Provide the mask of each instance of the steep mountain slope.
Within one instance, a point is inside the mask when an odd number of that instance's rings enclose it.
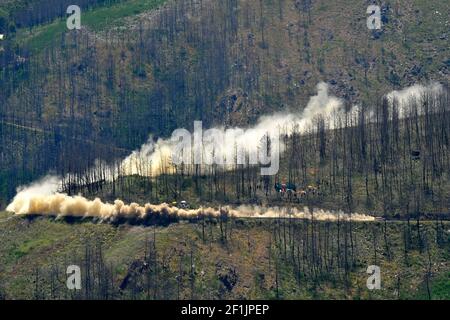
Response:
[[[2,195],[8,199],[13,195],[15,186],[5,181],[26,182],[52,169],[59,172],[80,171],[97,158],[112,159],[125,154],[145,142],[149,135],[168,136],[175,128],[192,126],[193,120],[203,120],[206,127],[215,124],[247,126],[263,114],[286,109],[302,109],[319,81],[327,81],[332,92],[352,103],[372,104],[375,96],[410,84],[432,80],[446,82],[449,78],[448,18],[450,13],[446,0],[386,1],[382,3],[383,27],[381,31],[369,31],[366,26],[366,10],[371,1],[282,0],[170,1],[162,8],[150,11],[165,1],[132,0],[123,2],[110,1],[83,13],[83,30],[66,32],[64,19],[27,29],[21,28],[10,34],[2,55],[0,126]]]
[[[141,227],[124,225],[96,224],[90,222],[70,223],[39,218],[30,220],[15,217],[8,220],[8,215],[0,211],[0,298],[13,299],[272,299],[449,299],[449,250],[450,241],[449,224],[420,223],[420,229],[413,224],[399,223],[382,223],[344,224],[275,220],[233,220],[223,222],[223,229],[214,221],[199,223],[179,223],[166,226]],[[80,265],[83,269],[82,291],[69,291],[65,286],[67,263]],[[382,289],[370,291],[366,289],[367,266],[374,263],[382,267]]]
[[[65,17],[68,0],[0,0],[0,32],[7,36],[0,43],[0,299],[230,299],[449,299],[450,273],[450,172],[449,15],[448,0],[390,0],[377,2],[382,8],[383,30],[371,31],[366,26],[366,7],[376,1],[351,0],[81,0],[83,29],[67,31]],[[203,120],[203,126],[251,127],[260,116],[283,110],[279,117],[304,110],[311,95],[315,95],[313,108],[320,107],[328,91],[344,101],[346,111],[332,108],[339,115],[315,119],[308,128],[282,137],[286,147],[279,157],[280,167],[277,176],[261,176],[259,167],[238,164],[233,170],[189,165],[177,167],[173,172],[149,176],[152,165],[144,155],[134,175],[123,169],[108,177],[108,170],[118,168],[121,160],[152,137],[169,137],[175,128],[192,129],[194,120]],[[81,196],[63,196],[64,204],[58,205],[55,186],[61,178],[36,180],[48,173],[67,177],[68,172],[72,181],[64,180],[67,193],[114,202],[165,203],[158,212],[147,210],[143,220],[134,203],[128,207],[87,203]],[[322,215],[334,215],[327,209],[375,216],[364,222],[355,220],[320,221],[313,210],[309,220],[293,219],[291,213],[304,207],[325,209]],[[394,89],[440,81],[417,91],[423,96],[400,109],[382,96]],[[238,218],[225,214],[227,204],[255,214],[258,206],[274,208],[289,215],[270,219]],[[82,267],[82,291],[66,291],[66,267],[74,263]],[[368,265],[380,265],[382,272],[382,290],[366,290]],[[35,185],[15,198],[24,217],[2,211],[16,194],[16,187],[35,180]],[[199,214],[180,220],[167,212],[183,199]],[[206,206],[216,207],[217,216],[204,215]],[[103,222],[106,213],[116,218]],[[45,180],[55,181],[48,189]],[[249,138],[246,144],[258,144]],[[53,195],[39,199],[46,192]]]

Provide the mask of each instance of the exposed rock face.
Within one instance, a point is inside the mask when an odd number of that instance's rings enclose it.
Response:
[[[216,265],[216,274],[221,283],[226,291],[231,292],[236,285],[239,279],[239,277],[235,268],[236,267],[230,266],[225,266],[223,262],[218,262]]]
[[[262,106],[258,100],[250,99],[248,94],[239,88],[240,89],[230,89],[220,98],[215,110],[215,118],[223,121],[220,123],[226,127],[233,126],[245,126],[257,119],[261,112]]]
[[[140,260],[134,260],[131,264],[128,270],[127,274],[122,281],[120,285],[120,290],[124,290],[128,288],[128,287],[131,283],[136,282],[136,279],[145,272],[149,270],[149,266],[147,262]]]

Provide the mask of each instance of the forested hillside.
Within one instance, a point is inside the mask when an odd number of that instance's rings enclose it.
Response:
[[[71,171],[82,171],[97,159],[113,159],[123,157],[146,141],[149,136],[168,136],[175,128],[192,126],[193,120],[203,120],[206,127],[216,124],[245,126],[255,122],[259,115],[282,110],[302,110],[319,81],[326,81],[333,93],[351,103],[361,103],[374,108],[383,93],[416,83],[448,80],[448,7],[444,1],[387,1],[382,4],[383,31],[369,31],[366,26],[366,1],[234,1],[174,1],[132,0],[127,1],[82,1],[83,14],[82,31],[65,29],[64,6],[58,7],[47,1],[8,1],[2,5],[3,26],[6,36],[0,56],[2,69],[0,76],[1,183],[2,207],[14,195],[16,186],[30,181],[52,170],[61,174]]]
[[[367,223],[304,221],[291,219],[249,220],[236,219],[210,220],[151,227],[84,223],[70,223],[43,218],[31,219],[8,219],[6,214],[0,213],[0,298],[9,299],[198,299],[435,299],[449,299],[450,270],[448,266],[450,238],[448,222],[402,223]],[[65,283],[67,264],[75,264],[83,267],[82,290],[67,290]],[[370,291],[366,286],[367,277],[366,270],[369,264],[379,265],[382,271],[382,289]]]
[[[449,299],[450,285],[450,48],[449,44],[450,10],[447,0],[76,0],[81,9],[81,29],[67,30],[67,9],[73,0],[0,0],[0,119],[0,299]],[[250,151],[238,163],[238,146],[224,139],[196,148],[174,150],[169,142],[175,129],[185,128],[189,134],[195,129],[194,121],[202,121],[204,139],[208,128],[239,133],[245,146],[279,156],[275,175],[263,175],[261,170],[275,163],[252,163]],[[65,281],[69,264],[80,266],[83,289],[69,291]],[[381,7],[382,29],[369,31],[367,7],[373,3]],[[368,266],[379,266],[382,287],[372,291],[368,285]],[[234,163],[206,164],[204,160],[225,150]],[[203,162],[174,163],[173,157],[197,152]],[[269,135],[276,131],[280,144]]]

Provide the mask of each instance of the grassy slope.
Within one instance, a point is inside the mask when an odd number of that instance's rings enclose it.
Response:
[[[218,225],[211,228],[212,240],[208,230],[208,240],[204,243],[201,239],[201,227],[197,224],[178,223],[165,227],[133,227],[124,225],[117,227],[106,224],[94,224],[89,222],[70,224],[41,218],[31,221],[19,218],[3,221],[9,214],[0,213],[0,289],[7,298],[31,298],[33,294],[33,280],[35,268],[41,268],[41,277],[52,264],[59,263],[63,265],[77,263],[82,256],[86,239],[94,239],[98,243],[102,242],[107,262],[114,265],[117,286],[126,275],[129,265],[137,259],[142,259],[146,240],[155,234],[159,257],[166,256],[169,270],[178,270],[177,253],[182,252],[189,255],[192,242],[194,244],[193,259],[197,269],[204,272],[204,276],[196,278],[195,283],[197,298],[276,298],[274,266],[277,256],[273,252],[269,260],[268,247],[270,236],[267,224],[248,221],[241,224],[235,224],[232,230],[231,240],[225,245],[220,242]],[[348,289],[333,281],[322,280],[316,285],[308,278],[297,284],[290,265],[280,260],[279,283],[279,297],[286,299],[396,299],[396,273],[401,275],[401,290],[400,297],[404,299],[419,298],[428,298],[423,280],[428,261],[427,254],[412,249],[409,254],[409,265],[405,264],[402,252],[402,225],[388,224],[388,237],[393,255],[393,260],[387,259],[380,234],[377,249],[379,255],[376,263],[382,268],[382,290],[374,292],[368,291],[365,286],[367,265],[374,264],[373,251],[368,230],[375,228],[380,232],[382,225],[357,224],[354,229],[358,243],[359,258],[357,268],[351,275],[351,283]],[[448,249],[439,249],[432,245],[430,250],[432,264],[431,289],[432,299],[447,299],[450,286],[448,275],[450,270]],[[218,268],[222,270],[235,269],[238,277],[237,283],[231,291],[224,290],[218,278]],[[190,286],[187,281],[183,286],[181,298],[191,298]],[[431,232],[432,224],[424,224],[424,230]],[[189,269],[189,258],[185,263],[184,268]],[[264,274],[264,281],[257,280]],[[43,290],[48,293],[48,287],[44,286]],[[448,222],[445,227],[450,228]]]
[[[93,31],[97,31],[104,30],[112,26],[116,27],[120,26],[124,18],[139,14],[146,11],[153,10],[167,1],[165,0],[130,0],[125,2],[116,4],[110,6],[98,8],[84,12],[82,11],[81,19],[83,27],[86,27]],[[33,51],[37,53],[50,46],[53,42],[60,38],[63,33],[67,31],[66,23],[66,19],[57,19],[53,23],[37,26],[31,30],[21,29],[17,34],[17,40],[20,45],[25,45]]]

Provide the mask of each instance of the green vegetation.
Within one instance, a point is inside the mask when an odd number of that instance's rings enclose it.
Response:
[[[111,28],[119,28],[125,20],[125,18],[140,14],[146,11],[153,10],[166,2],[166,0],[128,0],[128,1],[116,3],[109,6],[102,7],[87,11],[83,11],[81,16],[82,26],[87,28],[92,31],[97,32]],[[66,18],[58,19],[51,23],[37,26],[30,29],[20,29],[17,33],[16,40],[19,44],[28,48],[36,53],[40,52],[44,49],[57,44],[63,34],[67,32],[66,22]]]
[[[432,299],[450,300],[450,273],[446,273],[448,274],[443,274],[438,276],[435,280],[432,281]],[[420,299],[421,298],[427,299],[423,295],[419,295]]]
[[[420,228],[423,243],[419,244],[418,233],[413,223],[410,227],[405,223],[357,223],[351,226],[354,247],[350,246],[348,225],[341,223],[340,230],[341,243],[336,242],[338,224],[287,220],[233,220],[225,222],[223,234],[218,222],[176,223],[166,227],[116,226],[86,222],[69,223],[40,217],[32,220],[16,217],[6,222],[0,222],[0,281],[4,296],[9,299],[37,297],[47,299],[54,297],[80,298],[86,295],[95,298],[103,294],[99,275],[93,274],[91,279],[84,278],[83,282],[92,281],[92,292],[81,291],[75,294],[67,290],[63,280],[51,289],[51,277],[66,278],[64,265],[79,264],[84,271],[88,264],[94,270],[103,264],[105,276],[114,283],[108,290],[108,298],[161,299],[244,299],[428,299],[427,280],[432,299],[448,299],[450,267],[448,261],[450,234],[442,241],[435,243],[436,230],[433,222],[422,222]],[[372,291],[366,289],[366,267],[372,264],[380,265],[382,272],[382,290]],[[308,242],[297,248],[297,242],[313,240],[315,250]],[[145,262],[150,265],[150,269],[141,269]],[[443,223],[444,229],[450,229],[450,223]],[[127,275],[130,282],[123,283]],[[432,269],[427,269],[430,262]]]
[[[54,8],[43,8],[44,17],[27,17],[26,12],[37,0],[5,0],[0,9],[0,31],[8,34],[0,49],[0,210],[4,209],[15,194],[16,188],[51,172],[63,175],[77,171],[77,181],[66,190],[112,201],[119,197],[127,202],[154,203],[187,200],[192,206],[234,204],[307,206],[398,217],[406,221],[352,225],[284,220],[256,221],[252,220],[202,221],[149,227],[35,218],[25,219],[0,211],[0,297],[15,298],[202,299],[249,298],[296,299],[450,299],[450,224],[444,221],[407,221],[407,217],[447,214],[450,195],[448,93],[427,100],[422,115],[400,120],[383,107],[382,95],[392,90],[431,80],[448,83],[450,49],[448,45],[448,0],[386,1],[382,4],[384,24],[382,32],[369,32],[365,25],[367,3],[358,0],[276,1],[244,0],[203,1],[201,9],[189,0],[167,0],[85,1],[82,17],[83,32],[67,32],[65,14]],[[290,138],[278,177],[263,179],[253,167],[229,172],[212,169],[199,173],[187,167],[173,175],[162,174],[157,177],[120,176],[112,183],[85,184],[96,158],[113,165],[145,142],[151,133],[155,138],[168,137],[175,128],[191,128],[193,120],[202,120],[205,126],[245,127],[254,123],[260,115],[284,110],[301,112],[320,81],[328,82],[330,91],[350,105],[365,106],[364,111],[342,130],[331,130],[318,120],[318,133]],[[85,275],[84,282],[93,285],[77,293],[65,291],[64,280],[66,264],[78,264],[104,273]],[[274,193],[273,184],[290,179],[302,190],[310,185],[319,192],[295,198]],[[383,271],[383,290],[370,292],[365,287],[367,265],[379,264]],[[369,124],[371,111],[381,121]],[[167,2],[165,10],[153,11]]]
[[[147,11],[153,10],[163,4],[168,0],[130,0],[110,7],[106,7],[90,12],[83,14],[84,23],[91,29],[94,31],[98,31],[105,30],[112,27],[116,28],[121,26],[124,20],[124,18],[140,14]]]

